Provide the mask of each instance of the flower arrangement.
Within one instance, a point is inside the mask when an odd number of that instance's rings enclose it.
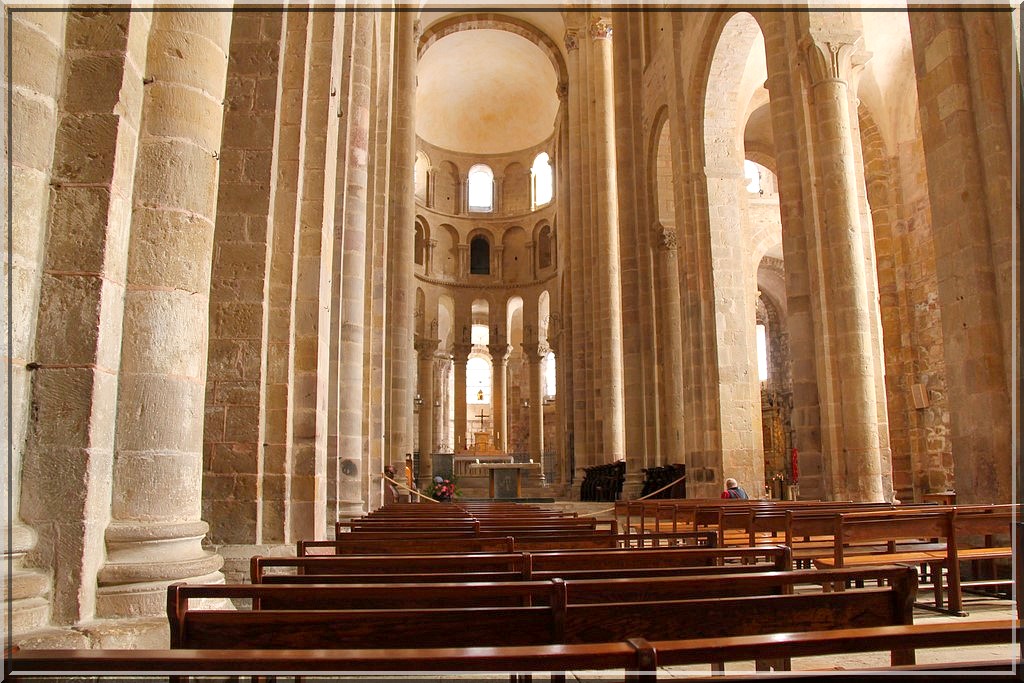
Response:
[[[436,476],[426,492],[434,499],[441,502],[450,502],[457,494],[455,483],[451,480]]]

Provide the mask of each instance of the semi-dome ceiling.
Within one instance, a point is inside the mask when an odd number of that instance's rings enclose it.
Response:
[[[475,29],[457,32],[439,39],[426,50],[418,62],[416,107],[417,135],[430,144],[454,151],[477,154],[497,154],[525,149],[543,142],[551,136],[558,107],[555,72],[547,55],[529,40],[507,31],[488,29]]]

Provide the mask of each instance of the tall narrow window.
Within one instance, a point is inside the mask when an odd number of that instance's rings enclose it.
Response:
[[[764,325],[758,324],[756,327],[756,343],[757,357],[758,375],[759,381],[764,382],[768,379],[767,351],[766,328]]]
[[[482,236],[478,236],[473,238],[470,244],[470,274],[490,274],[489,244],[486,238]]]
[[[538,267],[542,269],[552,266],[552,245],[551,230],[550,226],[545,226],[539,231],[537,247],[538,261]]]
[[[749,193],[758,193],[762,190],[759,165],[749,160],[744,160],[744,177],[747,182],[746,188]]]
[[[493,172],[487,165],[475,165],[470,170],[468,176],[468,203],[470,211],[481,212],[491,212],[493,208]]]
[[[539,154],[535,159],[531,169],[532,183],[532,193],[533,197],[532,206],[535,209],[550,202],[553,195],[553,178],[549,155],[545,152]]]
[[[552,398],[556,395],[556,368],[555,355],[552,351],[545,356],[544,363],[544,377],[545,389],[544,391],[545,397]]]

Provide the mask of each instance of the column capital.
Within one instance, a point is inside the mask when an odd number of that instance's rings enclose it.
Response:
[[[440,342],[440,340],[421,337],[417,337],[414,341],[414,346],[419,360],[432,360]]]
[[[505,344],[494,344],[487,347],[490,353],[492,359],[492,363],[499,363],[503,364],[507,362],[510,353],[512,349],[511,345]]]
[[[521,345],[528,362],[531,364],[539,363],[546,357],[550,350],[549,346],[545,343],[535,343],[524,343]]]
[[[653,228],[654,236],[659,240],[658,245],[661,250],[666,251],[676,251],[678,248],[678,235],[676,229],[664,226],[660,221],[655,221]]]
[[[564,43],[567,51],[570,52],[577,50],[579,47],[579,32],[575,29],[567,29],[564,36]]]
[[[465,364],[472,350],[472,345],[464,343],[457,343],[452,345],[452,357],[455,362]]]
[[[590,37],[594,40],[612,40],[613,28],[610,20],[604,17],[595,17],[591,22],[589,29]]]
[[[801,51],[806,55],[806,63],[811,84],[815,85],[824,81],[837,80],[852,83],[859,75],[864,66],[870,58],[872,53],[863,49],[861,37],[836,37],[831,40],[824,37],[818,38],[806,34],[799,43]]]

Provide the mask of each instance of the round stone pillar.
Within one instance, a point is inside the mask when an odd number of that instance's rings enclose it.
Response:
[[[658,240],[657,257],[657,311],[659,319],[659,351],[663,375],[665,407],[663,411],[664,423],[660,431],[660,465],[685,462],[683,440],[684,413],[682,352],[683,344],[681,316],[680,281],[677,258],[678,243],[676,229],[663,226],[659,223],[655,227],[655,236]]]
[[[454,453],[467,451],[467,365],[472,346],[467,343],[454,344],[452,352],[454,368],[454,428],[455,434]]]
[[[836,495],[858,501],[883,501],[879,431],[867,283],[860,219],[851,115],[850,84],[862,55],[856,42],[830,42],[808,38],[803,42],[810,74],[814,112],[814,158],[821,181],[820,196],[822,227],[823,285],[831,328],[827,347],[833,358],[836,413],[839,422],[835,430],[838,441],[833,447],[833,490]]]
[[[232,14],[223,12],[201,13],[155,13],[149,44],[143,122],[136,172],[123,319],[123,338],[119,385],[111,521],[106,531],[107,558],[98,576],[97,617],[165,615],[166,584],[177,581],[223,583],[221,556],[201,548],[208,526],[201,518],[202,444],[208,329],[208,302],[228,45]]]
[[[502,452],[506,452],[507,426],[506,391],[507,363],[511,348],[508,344],[496,344],[488,346],[492,361],[492,407],[494,442],[495,447]]]
[[[542,465],[540,475],[542,482],[546,469],[543,459],[544,446],[543,423],[544,400],[541,366],[542,361],[547,354],[547,348],[534,344],[523,344],[523,349],[527,359],[528,367],[529,426],[529,456],[532,461]]]
[[[422,489],[424,482],[430,482],[433,478],[432,448],[434,440],[434,356],[439,344],[439,339],[417,338],[415,342],[418,364],[417,370],[418,420],[418,434],[420,461],[420,471],[423,481],[418,483]]]
[[[625,429],[622,324],[621,268],[618,231],[618,208],[615,142],[614,95],[611,23],[603,17],[595,17],[590,24],[591,52],[590,77],[592,81],[594,118],[591,143],[594,157],[592,183],[597,232],[596,254],[599,295],[602,306],[595,313],[602,359],[602,375],[600,383],[604,462],[610,463],[625,458]],[[627,486],[642,484],[642,454],[637,453],[627,467]]]

